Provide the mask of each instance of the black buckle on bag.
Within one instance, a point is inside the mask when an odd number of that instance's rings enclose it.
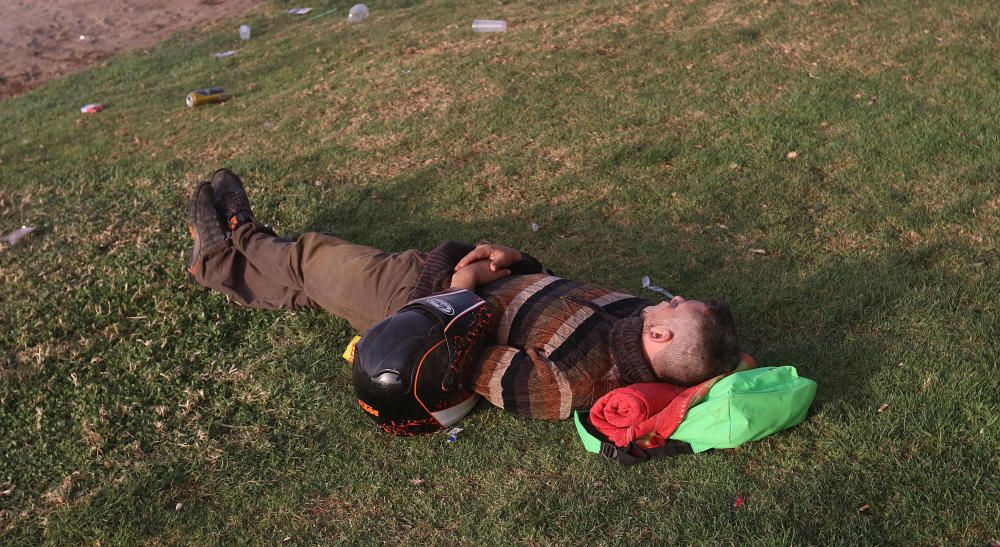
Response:
[[[631,466],[645,461],[683,454],[693,454],[693,449],[689,443],[672,439],[667,439],[664,445],[656,448],[643,449],[633,442],[625,447],[618,447],[612,443],[602,434],[594,428],[587,415],[578,412],[576,414],[579,426],[583,427],[587,435],[600,442],[599,454],[607,459],[615,461],[624,466]],[[585,433],[580,433],[582,438]]]
[[[626,448],[619,448],[608,442],[602,442],[601,447],[600,454],[609,459],[616,461],[625,466],[630,466],[640,463],[649,459],[649,455],[643,450],[631,444]],[[636,451],[638,456],[631,454],[632,449]]]

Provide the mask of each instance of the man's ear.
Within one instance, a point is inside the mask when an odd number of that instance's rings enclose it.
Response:
[[[654,325],[647,329],[648,334],[651,341],[659,343],[665,343],[671,341],[674,335],[673,331],[665,325]]]

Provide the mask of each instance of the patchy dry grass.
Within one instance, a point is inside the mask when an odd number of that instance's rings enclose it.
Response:
[[[211,24],[4,102],[0,115],[0,233],[28,224],[37,230],[14,247],[0,246],[0,543],[433,543],[437,544],[692,543],[931,543],[979,544],[997,538],[998,348],[1000,104],[995,63],[1000,49],[1000,20],[990,2],[619,2],[575,0],[470,6],[402,1],[379,4],[360,26],[344,22],[347,4],[321,3],[337,12],[314,20],[285,16],[283,2],[250,17],[255,36],[228,60],[210,54],[233,46],[232,21]],[[186,204],[191,187],[223,164],[243,175],[257,214],[284,234],[319,229],[391,250],[427,248],[444,238],[500,240],[524,248],[559,273],[637,292],[643,273],[682,295],[726,297],[737,312],[744,347],[764,364],[793,364],[821,385],[813,413],[800,428],[735,449],[621,470],[583,452],[568,424],[521,420],[484,407],[466,419],[459,444],[434,436],[398,440],[375,433],[351,395],[349,369],[336,357],[353,334],[344,322],[318,312],[278,313],[245,309],[185,282]],[[188,110],[183,95],[205,85],[223,85],[234,97],[224,104]],[[508,33],[480,36],[468,30],[472,18],[506,18]],[[77,115],[78,102],[110,102],[98,116]],[[741,511],[730,506],[739,492],[747,497]]]

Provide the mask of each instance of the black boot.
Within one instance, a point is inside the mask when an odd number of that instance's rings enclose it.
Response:
[[[210,182],[206,181],[200,183],[192,193],[189,208],[189,220],[188,227],[193,243],[187,267],[189,277],[193,282],[200,272],[202,255],[205,249],[226,239],[225,229],[214,203],[212,188]]]
[[[229,231],[233,232],[241,225],[247,222],[255,221],[251,209],[248,197],[238,176],[226,169],[220,169],[213,174],[211,181],[211,185],[214,196],[214,206],[222,214]]]

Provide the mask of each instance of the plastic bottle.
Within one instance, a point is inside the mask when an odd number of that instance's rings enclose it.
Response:
[[[348,23],[357,23],[362,21],[367,17],[369,12],[368,7],[364,4],[357,4],[352,6],[349,12],[348,19]]]
[[[505,32],[507,28],[506,20],[486,20],[474,19],[472,23],[472,30],[475,32]]]
[[[243,24],[239,28],[239,35],[241,40],[249,40],[251,36],[251,29],[249,25]]]

